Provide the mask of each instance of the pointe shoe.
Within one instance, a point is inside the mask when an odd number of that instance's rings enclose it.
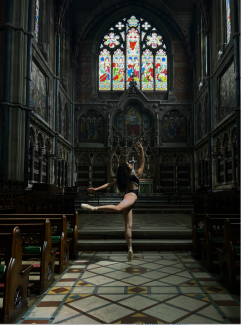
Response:
[[[134,251],[130,250],[128,252],[128,262],[131,262],[133,259],[133,252]]]
[[[81,204],[81,208],[85,210],[92,211],[93,210],[97,210],[97,207],[92,207],[91,205],[87,204]]]

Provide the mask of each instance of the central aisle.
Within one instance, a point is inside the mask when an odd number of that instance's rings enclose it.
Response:
[[[78,324],[102,324],[106,323],[123,324],[141,324],[184,323],[189,324],[240,323],[240,308],[238,300],[225,289],[212,275],[208,273],[186,252],[134,252],[134,261],[127,263],[127,254],[122,252],[82,252],[79,257],[69,268],[25,315],[19,322],[23,324],[40,323],[49,324],[53,323]]]

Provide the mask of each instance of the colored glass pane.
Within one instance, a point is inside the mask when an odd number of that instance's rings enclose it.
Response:
[[[131,18],[127,21],[130,27],[137,27],[139,22],[138,18],[137,20],[135,16],[131,16]]]
[[[110,90],[111,82],[111,75],[110,77],[111,71],[111,59],[110,52],[107,50],[105,49],[100,53],[99,58],[99,90]]]
[[[147,49],[146,49],[143,54],[142,57],[142,90],[152,90],[154,89],[153,84],[154,83],[153,78],[153,55],[151,51]]]
[[[124,23],[123,25],[121,22],[117,22],[119,23],[114,26],[120,30],[124,27]]]
[[[146,32],[142,32],[142,42],[146,34]]]
[[[124,42],[125,40],[125,32],[121,32],[121,35]]]
[[[164,50],[159,50],[156,54],[155,62],[156,82],[156,90],[167,90],[167,59],[166,52],[162,51]]]
[[[125,68],[124,64],[124,53],[119,49],[115,51],[113,57],[113,90],[124,90],[124,72]]]
[[[147,30],[152,26],[146,22],[141,26],[146,30]]]
[[[147,45],[152,47],[153,48],[157,48],[157,47],[162,45],[161,39],[163,38],[155,33],[150,34],[152,35],[147,36]]]
[[[129,86],[129,82],[132,80],[132,76],[133,76],[135,81],[136,81],[139,88],[140,80],[140,38],[139,34],[136,29],[133,28],[128,32],[127,37],[127,45],[126,43],[127,51],[127,87]]]
[[[120,42],[118,41],[120,38],[119,36],[114,34],[115,33],[110,33],[109,35],[103,36],[105,37],[103,38],[107,40],[103,43],[106,45],[110,47],[110,48],[114,48],[116,46],[120,44]]]
[[[38,42],[39,30],[39,0],[36,0],[35,16],[35,33],[36,39]]]
[[[227,43],[229,43],[231,36],[231,20],[230,5],[230,0],[226,0],[226,12],[227,28]]]

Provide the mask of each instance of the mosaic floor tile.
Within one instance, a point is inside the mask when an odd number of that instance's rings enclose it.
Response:
[[[133,262],[127,262],[127,252],[96,252],[94,256],[90,251],[79,257],[48,291],[45,295],[41,296],[39,300],[20,321],[25,324],[38,323],[92,324],[110,323],[123,324],[143,324],[188,323],[204,324],[225,323],[228,319],[228,323],[240,323],[239,299],[228,293],[226,289],[219,284],[218,280],[209,273],[185,252],[180,253],[166,252],[138,252]]]

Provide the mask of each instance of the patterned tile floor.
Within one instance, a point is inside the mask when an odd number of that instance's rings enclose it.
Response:
[[[53,323],[60,324],[103,324],[107,323],[118,324],[148,324],[179,323],[194,324],[240,323],[240,308],[239,299],[230,293],[187,252],[134,252],[134,258],[132,262],[127,262],[127,254],[123,252],[81,252],[77,260],[73,262],[69,268],[17,323],[26,324],[49,324]]]

